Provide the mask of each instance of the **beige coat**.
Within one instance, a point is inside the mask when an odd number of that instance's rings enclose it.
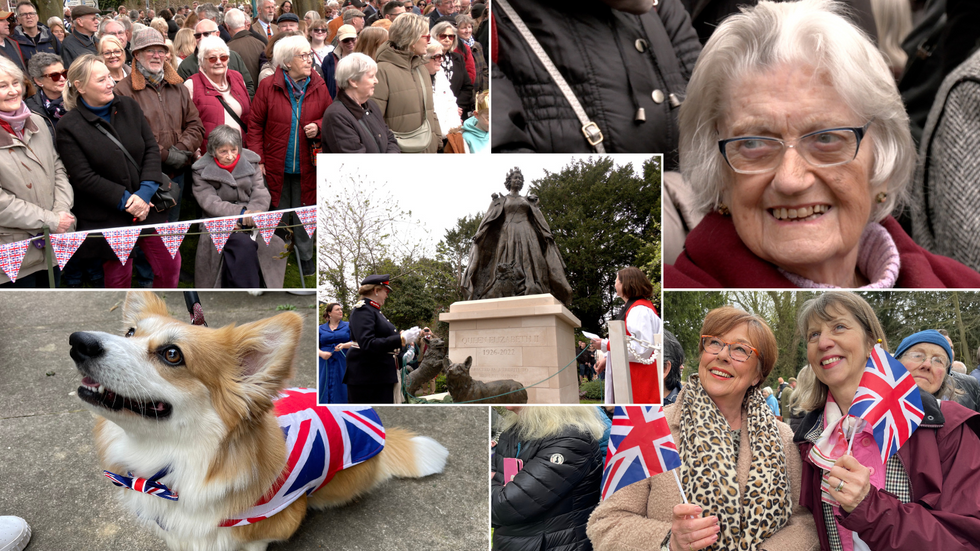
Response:
[[[73,203],[73,192],[64,167],[55,149],[53,140],[43,118],[34,113],[25,123],[23,142],[4,130],[0,130],[0,243],[5,244],[24,240],[41,232],[45,224],[53,231],[57,228],[60,219],[59,212],[70,213]],[[44,251],[29,245],[18,275],[19,279],[45,268]],[[0,269],[0,284],[9,282],[10,278]],[[73,224],[69,231],[75,230]]]
[[[372,99],[378,106],[390,130],[396,133],[413,131],[420,127],[427,118],[432,132],[431,144],[425,153],[436,153],[441,142],[442,132],[434,111],[433,91],[430,77],[422,65],[422,58],[409,52],[395,50],[387,43],[379,49],[377,60],[378,64],[377,77],[378,81]],[[429,106],[426,111],[422,105]]]
[[[597,507],[590,518],[587,531],[596,551],[622,551],[658,549],[670,530],[673,506],[682,502],[672,473],[664,473],[633,484],[619,490]],[[801,459],[797,446],[793,442],[793,433],[789,426],[781,422],[777,422],[785,456],[793,506],[792,515],[787,525],[765,542],[761,549],[775,551],[815,551],[819,549],[819,542],[812,515],[807,508],[800,505]],[[747,431],[742,431],[737,472],[740,487],[746,488],[751,456]],[[680,413],[680,405],[671,405],[664,410],[672,435],[678,440]],[[683,401],[683,393],[677,398],[677,404]]]

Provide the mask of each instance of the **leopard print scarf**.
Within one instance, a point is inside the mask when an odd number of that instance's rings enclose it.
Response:
[[[685,387],[681,405],[680,432],[678,447],[683,463],[681,471],[683,484],[688,501],[699,505],[705,510],[704,515],[717,515],[721,529],[718,542],[706,549],[715,550],[755,550],[788,522],[792,507],[785,456],[775,419],[758,389],[749,389],[743,404],[742,432],[748,434],[750,455],[740,459],[750,462],[746,489],[739,488],[735,455],[740,443],[734,439],[726,419],[706,392],[695,373]]]

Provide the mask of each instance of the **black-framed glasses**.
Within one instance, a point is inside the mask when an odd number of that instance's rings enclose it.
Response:
[[[33,11],[31,12],[27,12],[19,13],[18,12],[17,17],[24,18],[33,17],[37,17],[37,13]]]
[[[439,34],[438,37],[441,40],[454,39],[456,36],[456,34]]]
[[[346,43],[351,43],[356,42],[356,38],[347,38],[342,40],[339,42]]]
[[[708,353],[715,355],[720,354],[723,349],[727,346],[729,349],[729,354],[732,360],[740,362],[746,361],[753,353],[757,356],[760,356],[757,349],[745,343],[739,342],[728,342],[723,340],[718,337],[710,335],[701,335],[701,341],[703,350]]]
[[[718,145],[721,153],[732,170],[741,174],[761,174],[776,170],[781,163],[786,150],[792,147],[810,165],[821,168],[845,164],[855,159],[861,142],[874,118],[862,127],[844,127],[824,129],[806,134],[794,140],[786,141],[773,137],[743,136],[718,141]]]
[[[311,30],[311,33],[324,34],[328,33],[328,29],[324,28],[315,28]]]
[[[216,30],[212,31],[206,31],[198,33],[194,33],[195,40],[196,39],[200,39],[203,37],[207,37],[220,32]]]

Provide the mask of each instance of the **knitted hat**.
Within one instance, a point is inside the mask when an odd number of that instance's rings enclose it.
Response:
[[[160,32],[150,27],[146,27],[134,33],[131,45],[131,50],[134,54],[143,49],[153,46],[161,46],[166,48],[166,41]]]
[[[342,41],[349,38],[357,38],[357,33],[355,29],[352,25],[341,25],[338,30],[337,37],[338,42]]]
[[[947,374],[950,370],[953,355],[952,350],[945,336],[935,330],[929,329],[911,335],[902,340],[894,355],[896,358],[900,358],[908,349],[917,344],[924,343],[928,343],[937,345],[943,348],[947,356],[949,363],[947,366]]]

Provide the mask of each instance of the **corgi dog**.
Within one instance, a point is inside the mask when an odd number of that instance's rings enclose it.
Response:
[[[99,332],[77,332],[70,335],[71,356],[83,378],[76,394],[98,417],[94,431],[100,461],[124,508],[132,511],[176,550],[265,550],[270,542],[288,539],[297,529],[308,507],[323,508],[345,504],[392,477],[421,477],[442,472],[449,452],[435,440],[396,428],[383,429],[375,411],[364,407],[335,408],[317,407],[314,390],[285,390],[286,382],[292,378],[302,327],[301,316],[289,312],[255,322],[214,329],[182,322],[169,316],[164,301],[150,292],[129,292],[124,303],[122,336]]]

